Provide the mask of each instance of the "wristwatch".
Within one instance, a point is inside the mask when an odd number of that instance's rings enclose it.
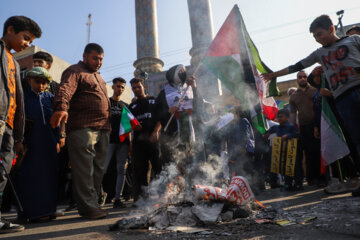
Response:
[[[60,138],[65,138],[66,137],[66,133],[65,132],[61,132],[60,134]]]

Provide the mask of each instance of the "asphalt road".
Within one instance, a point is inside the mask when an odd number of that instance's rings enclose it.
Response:
[[[282,226],[274,222],[267,224],[261,224],[255,223],[254,219],[267,218],[266,214],[255,215],[246,219],[239,219],[210,226],[205,226],[208,230],[197,233],[191,233],[164,231],[134,230],[108,231],[108,227],[124,216],[129,215],[134,209],[130,207],[132,203],[127,203],[128,208],[122,209],[115,209],[109,204],[104,207],[109,213],[107,218],[99,220],[85,220],[80,218],[76,211],[69,212],[64,216],[48,222],[25,224],[26,230],[20,233],[2,234],[0,238],[12,240],[23,240],[50,239],[61,240],[65,239],[80,240],[91,239],[102,240],[119,239],[123,240],[132,239],[226,239],[337,239],[360,239],[360,197],[352,197],[350,193],[334,195],[327,195],[320,189],[313,187],[306,187],[302,192],[282,192],[277,189],[270,189],[260,193],[256,198],[268,208],[276,210],[276,219],[288,220],[294,224]],[[3,214],[6,219],[16,220],[16,213]],[[309,217],[316,218],[304,224],[298,224],[300,218],[304,219]]]

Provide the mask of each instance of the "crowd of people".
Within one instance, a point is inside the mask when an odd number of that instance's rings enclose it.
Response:
[[[1,149],[0,189],[1,203],[10,173],[12,181],[7,190],[15,194],[19,221],[26,222],[51,220],[62,214],[57,211],[57,203],[64,199],[68,190],[71,203],[69,209],[76,208],[80,216],[87,219],[98,219],[106,217],[108,213],[100,207],[108,199],[113,198],[113,208],[125,208],[124,199],[134,198],[134,207],[139,198],[147,199],[146,187],[171,163],[176,165],[179,175],[184,179],[190,179],[196,173],[193,162],[205,162],[214,155],[224,160],[226,167],[220,177],[220,184],[228,184],[232,177],[241,175],[247,177],[254,192],[264,190],[266,181],[273,188],[279,188],[284,191],[303,190],[304,176],[308,185],[327,186],[330,178],[329,167],[327,173],[321,170],[320,124],[321,106],[321,97],[327,97],[343,130],[352,154],[341,160],[344,176],[348,181],[347,190],[359,189],[360,146],[358,121],[360,116],[356,109],[359,105],[360,36],[356,35],[340,38],[336,36],[334,27],[329,17],[324,15],[314,20],[310,28],[315,38],[323,46],[296,64],[277,72],[262,75],[265,80],[297,71],[297,88],[289,88],[290,104],[279,110],[275,121],[267,121],[273,126],[263,135],[253,126],[250,115],[244,106],[233,107],[229,111],[232,120],[220,128],[217,124],[224,111],[205,100],[197,87],[195,79],[183,65],[175,65],[166,72],[167,83],[156,97],[147,95],[144,79],[140,77],[131,78],[130,83],[134,96],[130,104],[121,100],[127,81],[119,76],[112,81],[113,94],[109,99],[105,82],[99,72],[103,62],[104,50],[99,44],[90,43],[85,47],[82,60],[66,69],[62,74],[60,84],[55,82],[49,72],[52,64],[52,56],[44,51],[33,55],[33,68],[27,72],[25,78],[21,80],[19,65],[11,55],[10,50],[21,51],[28,47],[35,38],[39,38],[42,33],[37,23],[24,16],[12,16],[5,22],[3,36],[0,41],[1,63],[0,143]],[[292,171],[272,171],[272,158],[274,135],[289,145],[291,139],[298,139]],[[119,135],[124,109],[128,109],[140,123],[124,141],[120,141]],[[0,224],[0,233],[23,231],[24,225],[11,223],[1,217]],[[317,62],[322,63],[309,76],[302,69]],[[110,183],[104,181],[104,174],[109,173],[113,168],[116,176]],[[330,186],[325,190],[331,194],[345,189]],[[337,176],[336,166],[332,166],[333,176]],[[359,28],[349,29],[349,35],[356,32]],[[107,198],[109,191],[114,191],[113,196]],[[321,79],[327,78],[328,82],[322,84]],[[71,179],[67,178],[70,171]]]

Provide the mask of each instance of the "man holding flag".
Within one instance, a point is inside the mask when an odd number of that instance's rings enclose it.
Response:
[[[149,161],[151,162],[151,166],[155,175],[159,174],[161,171],[161,166],[159,158],[158,142],[159,134],[161,127],[160,123],[158,123],[155,115],[156,109],[155,98],[151,96],[147,96],[145,93],[145,89],[144,80],[139,78],[133,78],[130,82],[132,90],[136,98],[136,100],[131,103],[129,107],[130,112],[126,115],[131,119],[130,123],[135,121],[137,119],[141,125],[141,129],[135,128],[132,147],[133,163],[133,178],[134,182],[133,191],[134,202],[137,201],[141,193],[141,186],[148,186],[150,180],[148,174],[150,170]],[[129,125],[120,125],[120,132],[126,133],[126,129],[129,129]],[[133,118],[132,114],[133,114],[136,119]],[[123,134],[119,136],[122,138]],[[123,114],[122,118],[124,118]]]
[[[271,120],[275,118],[278,110],[275,100],[271,96],[280,96],[279,90],[276,85],[276,81],[267,82],[263,81],[261,74],[271,72],[261,59],[256,47],[249,35],[237,5],[235,5],[215,37],[207,51],[204,57],[203,64],[219,78],[227,89],[238,99],[244,111],[250,111],[250,121],[253,126],[255,137],[255,163],[257,167],[254,169],[259,176],[263,176],[263,166],[265,166],[265,161],[266,147],[263,142],[261,135],[265,133],[266,127],[264,116]],[[259,188],[263,188],[263,181],[258,181]]]
[[[116,165],[117,173],[114,202],[113,207],[116,208],[126,207],[120,200],[121,193],[124,187],[125,179],[125,173],[126,171],[125,166],[127,158],[129,147],[130,142],[128,137],[124,134],[120,135],[120,128],[121,121],[126,122],[127,118],[126,117],[122,118],[123,113],[128,105],[124,102],[120,100],[120,98],[125,89],[126,82],[123,78],[120,77],[113,79],[113,95],[110,99],[111,109],[111,117],[110,119],[111,123],[110,142],[106,161],[105,170],[105,174],[109,166],[112,158],[115,153],[116,159]],[[131,125],[130,128],[129,133],[131,130]]]

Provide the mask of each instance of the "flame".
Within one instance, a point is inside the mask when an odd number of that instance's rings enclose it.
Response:
[[[170,194],[173,190],[172,191],[173,184],[171,181],[168,185],[168,193]]]
[[[255,199],[254,198],[254,202],[259,206],[263,208],[266,208],[261,202]]]

